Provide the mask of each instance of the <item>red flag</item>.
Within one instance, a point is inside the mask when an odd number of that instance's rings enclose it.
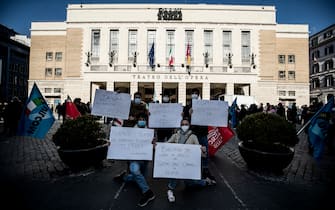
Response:
[[[209,156],[214,156],[217,151],[227,142],[234,136],[234,132],[231,128],[227,127],[215,127],[209,126],[208,129],[208,148]]]
[[[75,119],[81,115],[76,106],[72,101],[70,97],[68,96],[66,101],[66,105],[65,109],[66,113],[66,118],[73,119]]]

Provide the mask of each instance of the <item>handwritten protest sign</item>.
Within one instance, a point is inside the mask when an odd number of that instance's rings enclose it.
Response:
[[[173,128],[180,127],[180,122],[182,118],[181,114],[183,109],[181,104],[175,103],[157,104],[159,103],[150,103],[149,106],[149,113],[150,111],[149,120],[149,127],[152,128]]]
[[[192,125],[212,126],[221,127],[227,127],[228,121],[228,103],[224,101],[212,100],[192,100],[192,107],[193,111],[192,116]]]
[[[130,160],[152,160],[153,151],[153,147],[152,142],[154,134],[154,130],[150,129],[142,128],[120,127],[112,126],[110,133],[110,141],[111,143],[108,149],[107,159]]]
[[[186,179],[201,180],[201,152],[200,145],[185,144],[163,143],[157,143],[155,153],[155,157],[153,173],[153,178],[169,178]]]
[[[131,98],[130,94],[122,93],[118,93],[110,91],[103,90],[101,89],[97,89],[95,93],[95,96],[92,109],[92,113],[93,115],[102,116],[112,117],[122,119],[128,119],[130,108]]]

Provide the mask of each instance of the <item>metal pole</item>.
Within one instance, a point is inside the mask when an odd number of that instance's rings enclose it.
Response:
[[[296,135],[299,136],[304,129],[311,123],[311,119],[306,123],[304,124],[302,128],[300,128],[300,129],[297,133]]]

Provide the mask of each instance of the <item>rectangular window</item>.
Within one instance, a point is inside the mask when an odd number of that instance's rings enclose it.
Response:
[[[156,46],[156,31],[157,30],[148,30],[147,35],[147,48],[148,62],[149,65],[149,54],[152,47],[152,45],[154,42]],[[156,47],[155,45],[154,47],[154,53],[155,51],[154,57],[156,53],[156,50],[155,52]]]
[[[128,35],[128,60],[129,62],[133,62],[134,61],[135,53],[137,54],[137,30],[129,30]]]
[[[118,61],[119,47],[119,30],[110,30],[110,52],[114,53],[113,54],[113,63]]]
[[[241,48],[242,56],[242,64],[249,64],[250,62],[250,31],[242,31],[241,38],[241,44],[242,50]]]
[[[286,96],[286,91],[281,90],[278,92],[279,96]]]
[[[295,91],[288,91],[288,96],[295,96]]]
[[[204,63],[207,64],[212,64],[213,62],[213,31],[211,30],[205,30],[204,33]],[[207,55],[207,59],[206,57]]]
[[[45,71],[45,76],[50,77],[52,76],[52,68],[46,68]]]
[[[295,80],[295,71],[288,71],[288,79],[291,80]]]
[[[295,55],[288,55],[288,63],[293,64],[295,63]]]
[[[316,47],[318,44],[318,37],[316,37],[311,40],[311,45],[312,47]]]
[[[228,62],[229,54],[230,52],[231,54],[232,46],[232,32],[230,31],[223,31],[223,62],[227,63]]]
[[[174,58],[175,60],[175,30],[167,30],[166,33],[167,40],[166,41],[166,63],[168,64],[175,65]],[[171,59],[170,57],[171,55]]]
[[[188,66],[187,59],[186,53],[187,55],[187,49],[189,45],[190,48],[190,52],[191,62],[192,64],[193,58],[193,46],[194,48],[193,43],[194,45],[193,40],[194,31],[192,30],[186,30],[185,33],[185,61]]]
[[[278,63],[281,64],[285,64],[285,55],[278,55]]]
[[[280,80],[285,80],[286,77],[285,72],[286,71],[279,71],[279,72],[278,76]]]
[[[100,50],[100,30],[92,30],[91,39],[91,48],[92,56],[92,60],[99,60]]]
[[[62,61],[62,52],[56,52],[55,55],[55,60],[58,61]]]
[[[45,93],[51,93],[52,92],[52,88],[45,88],[44,92],[45,90]]]
[[[46,52],[46,61],[52,61],[53,59],[53,52]]]
[[[61,93],[61,88],[54,88],[54,93]]]
[[[62,76],[62,68],[55,68],[55,76]]]

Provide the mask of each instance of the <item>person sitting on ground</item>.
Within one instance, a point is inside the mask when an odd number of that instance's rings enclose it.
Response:
[[[199,145],[199,143],[196,135],[194,135],[190,129],[190,124],[188,119],[184,118],[181,122],[181,126],[177,133],[173,134],[166,143],[190,144],[194,144]],[[185,185],[188,186],[201,186],[214,185],[217,183],[207,177],[206,179],[196,180],[184,180]],[[175,197],[173,191],[176,188],[178,180],[174,179],[170,179],[168,185],[168,189],[167,193],[169,202],[175,202]],[[201,148],[202,152],[202,156],[206,156],[206,148],[207,147],[203,146]]]
[[[115,177],[114,178],[115,181],[122,182],[129,182],[133,181],[136,182],[142,193],[142,197],[139,202],[138,204],[141,208],[142,207],[146,206],[149,202],[155,199],[155,195],[148,185],[148,184],[145,177],[147,173],[147,169],[149,161],[143,160],[135,160],[137,161],[131,160],[133,161],[129,161],[128,165],[129,169],[127,174],[126,170],[119,175]],[[138,118],[137,124],[133,127],[140,128],[147,128],[147,119],[145,114],[141,114]],[[155,140],[153,140],[154,144]]]

